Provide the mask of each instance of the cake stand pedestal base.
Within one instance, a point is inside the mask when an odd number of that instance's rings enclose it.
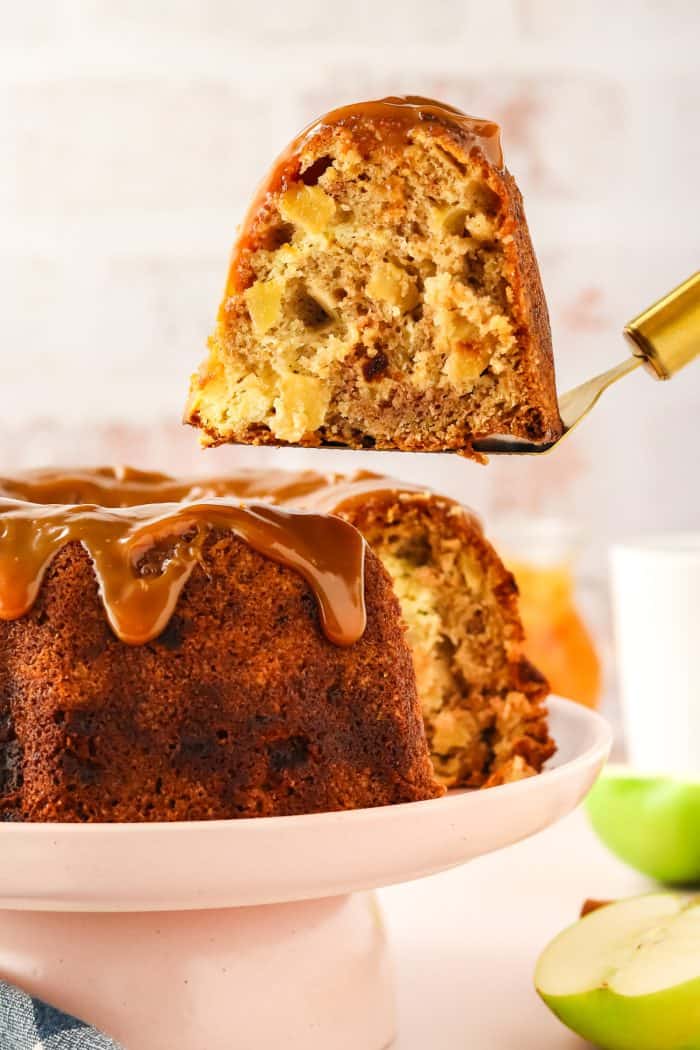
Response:
[[[439,799],[359,810],[257,819],[129,824],[0,823],[0,975],[65,1011],[95,1024],[131,1050],[383,1050],[392,1043],[395,1025],[386,940],[376,903],[367,890],[430,875],[510,845],[540,831],[569,813],[585,796],[610,752],[611,730],[597,714],[566,700],[549,698],[550,722],[558,752],[540,775],[485,791],[453,792]]]
[[[131,1050],[330,1050],[383,1050],[391,1044],[395,1029],[394,1005],[386,938],[376,900],[370,893],[283,904],[213,910],[129,913],[0,911],[0,977],[97,1026]]]

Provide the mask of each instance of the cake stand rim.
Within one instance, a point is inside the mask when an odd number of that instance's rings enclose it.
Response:
[[[414,811],[448,805],[452,803],[464,805],[465,798],[480,798],[480,789],[455,789],[440,798],[397,803],[389,805],[294,815],[186,821],[102,822],[30,822],[14,821],[0,822],[0,836],[18,833],[29,828],[37,834],[54,835],[59,832],[63,835],[90,835],[98,831],[107,831],[111,834],[128,834],[147,835],[155,829],[173,834],[179,831],[200,829],[204,831],[243,828],[249,833],[256,828],[266,832],[272,827],[287,827],[292,821],[297,826],[327,824],[372,818],[381,820],[387,811]],[[569,761],[560,765],[546,763],[545,768],[535,776],[488,788],[489,792],[502,792],[517,790],[536,781],[552,781],[569,773],[577,766],[586,765],[590,760],[591,753],[598,751],[608,756],[612,742],[612,730],[607,720],[596,711],[572,700],[551,694],[547,699],[547,705],[554,708],[555,714],[562,704],[572,712],[582,712],[584,721],[590,719],[591,728],[595,727],[597,738],[586,750]]]
[[[240,820],[133,824],[41,824],[17,823],[0,825],[4,862],[0,872],[0,910],[94,912],[179,911],[248,906],[266,906],[347,894],[410,880],[451,868],[529,837],[561,819],[585,797],[609,754],[613,731],[602,716],[568,700],[549,697],[550,714],[564,760],[534,777],[482,791],[455,792],[438,799],[351,811]]]

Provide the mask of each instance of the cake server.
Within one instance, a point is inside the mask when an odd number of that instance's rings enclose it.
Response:
[[[627,324],[622,331],[633,347],[633,356],[605,372],[587,381],[559,397],[559,410],[564,427],[562,435],[554,442],[538,444],[505,435],[499,435],[475,441],[473,447],[475,451],[489,455],[502,454],[532,454],[548,452],[559,445],[590,411],[607,388],[642,365],[655,379],[668,380],[700,354],[700,270]]]

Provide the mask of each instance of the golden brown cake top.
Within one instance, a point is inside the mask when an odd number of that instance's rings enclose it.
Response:
[[[33,473],[17,479],[0,479],[0,620],[17,619],[29,611],[37,596],[44,576],[57,552],[70,542],[80,542],[90,554],[107,618],[118,637],[128,644],[142,644],[160,635],[173,612],[179,596],[197,562],[205,534],[211,527],[232,531],[259,552],[299,572],[314,591],[319,607],[322,628],[330,641],[343,646],[354,643],[365,629],[364,580],[365,543],[358,531],[338,517],[307,511],[286,509],[258,502],[263,482],[253,477],[198,483],[130,470],[101,469],[94,471]],[[301,477],[286,486],[297,491],[316,483]],[[284,481],[270,477],[270,487],[286,497]]]
[[[397,149],[407,144],[412,131],[419,126],[428,130],[438,127],[450,130],[459,140],[466,152],[479,151],[493,167],[502,170],[504,165],[500,137],[500,126],[494,122],[469,115],[450,105],[423,96],[407,95],[353,103],[330,111],[309,124],[293,139],[274,163],[258,189],[244,219],[231,261],[226,296],[246,288],[248,281],[238,265],[255,236],[256,220],[269,195],[284,189],[299,177],[303,154],[314,138],[328,128],[347,126],[357,133],[359,145],[364,134],[368,144],[376,147],[377,142],[390,149]],[[304,179],[316,178],[320,173],[312,167],[304,173]]]

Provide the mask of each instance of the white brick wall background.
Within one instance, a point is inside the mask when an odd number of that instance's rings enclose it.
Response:
[[[700,6],[697,1],[427,0],[297,0],[292,4],[204,0],[2,0],[0,22],[0,282],[0,470],[58,462],[128,461],[167,469],[217,472],[234,462],[269,460],[346,468],[351,462],[437,483],[490,515],[516,507],[577,517],[588,527],[599,565],[610,536],[648,528],[697,527],[700,521],[699,466],[700,364],[664,386],[636,373],[608,394],[579,434],[550,457],[493,462],[487,470],[456,459],[238,450],[198,451],[194,434],[178,426],[188,373],[198,364],[217,305],[236,224],[264,168],[300,126],[329,107],[363,97],[405,92],[429,94],[502,123],[506,160],[521,186],[550,304],[561,390],[607,367],[628,353],[619,333],[625,320],[699,267],[698,177],[700,170]]]

